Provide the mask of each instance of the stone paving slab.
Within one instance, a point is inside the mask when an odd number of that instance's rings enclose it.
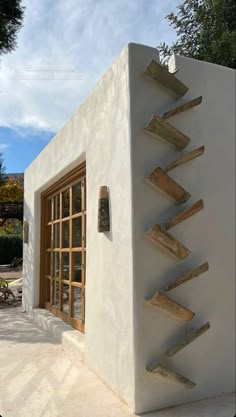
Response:
[[[0,278],[1,278],[5,280],[9,280],[18,279],[22,277],[22,271],[21,269],[15,270],[1,271],[1,267],[0,269]]]
[[[78,360],[73,360],[74,357],[64,350],[62,345],[48,333],[39,328],[30,320],[26,314],[21,312],[21,307],[7,308],[0,311],[0,416],[5,417],[129,417],[134,416],[122,402],[87,368]],[[160,411],[146,414],[142,417],[235,417],[235,399],[233,395],[228,395]]]
[[[99,379],[80,362],[74,363],[71,356],[63,350],[62,345],[57,343],[49,334],[39,329],[28,318],[26,314],[21,312],[21,308],[0,310],[0,416],[5,417],[128,417],[133,415],[128,409]]]

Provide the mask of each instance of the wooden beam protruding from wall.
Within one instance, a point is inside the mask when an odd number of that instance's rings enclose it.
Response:
[[[166,230],[168,230],[192,216],[200,211],[204,209],[204,204],[202,199],[200,199],[190,207],[187,208],[171,218],[170,220],[166,222],[163,228]]]
[[[164,113],[162,117],[165,119],[166,119],[173,116],[188,110],[198,105],[202,102],[202,96],[200,96],[196,98],[187,102],[172,109]]]
[[[166,354],[168,357],[172,357],[177,353],[190,344],[203,334],[210,329],[210,323],[208,322],[199,328],[188,334],[181,340],[175,345],[166,352]]]
[[[178,261],[186,259],[189,256],[191,252],[180,242],[173,236],[162,228],[157,224],[154,226],[149,230],[145,233],[145,236],[155,244],[167,253],[172,256]]]
[[[145,77],[161,84],[166,88],[172,92],[177,96],[180,97],[186,94],[189,89],[189,88],[165,68],[154,60],[151,60],[150,64],[148,66],[144,72]]]
[[[146,131],[156,136],[160,137],[177,148],[177,150],[181,150],[185,148],[190,142],[190,138],[170,124],[164,120],[164,119],[157,115],[153,115],[153,117],[145,128]]]
[[[173,161],[164,168],[165,172],[167,172],[190,161],[200,156],[204,153],[205,147],[206,146],[202,146],[198,148],[183,155],[179,158]]]
[[[183,204],[192,196],[185,190],[175,181],[159,167],[158,167],[153,171],[149,175],[145,177],[146,182],[150,183],[153,186],[161,191],[179,204]]]
[[[176,302],[161,292],[158,291],[151,300],[147,300],[147,303],[153,306],[156,306],[160,308],[169,314],[176,319],[181,320],[187,321],[192,320],[195,315],[192,311]]]
[[[208,271],[209,270],[209,266],[208,262],[206,262],[197,267],[198,268],[193,269],[186,274],[177,279],[164,288],[164,291],[169,291],[191,280],[195,278]]]
[[[160,364],[158,364],[153,367],[147,367],[146,370],[151,373],[161,377],[164,378],[170,382],[175,383],[187,389],[191,389],[195,387],[197,385],[196,384],[185,377],[179,374]]]

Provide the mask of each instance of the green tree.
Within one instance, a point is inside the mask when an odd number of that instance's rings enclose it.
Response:
[[[177,41],[169,46],[163,42],[159,47],[164,65],[172,53],[180,54],[184,56],[225,66],[236,69],[236,0],[186,0],[177,6],[178,14],[172,12],[166,16],[171,25],[176,31],[177,37]]]
[[[5,170],[4,163],[2,155],[2,153],[0,153],[0,186],[4,184],[4,174]]]
[[[0,186],[0,202],[7,203],[7,202],[12,203],[23,203],[24,191],[21,178],[7,177],[7,178],[2,186]]]
[[[22,230],[23,212],[23,200],[24,192],[23,183],[23,179],[21,178],[8,177],[0,187],[0,234],[4,234],[15,233],[19,233],[19,230]]]
[[[20,29],[22,25],[24,12],[24,8],[21,0],[0,0],[0,54],[4,54],[13,51],[16,47],[16,42],[17,34]]]

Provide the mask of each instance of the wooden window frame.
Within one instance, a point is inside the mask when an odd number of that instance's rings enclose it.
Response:
[[[85,331],[85,296],[86,274],[86,162],[83,163],[63,177],[41,194],[41,234],[40,257],[40,307],[48,309],[49,311],[77,329],[83,332]],[[81,212],[73,214],[72,209],[72,186],[81,181],[82,186],[81,189]],[[81,263],[82,267],[81,282],[72,282],[72,271],[73,267],[72,263],[73,257],[73,253],[81,252]],[[73,317],[73,288],[81,288],[82,305],[81,310],[82,320]],[[79,218],[81,216],[81,247],[73,248],[72,241],[73,237],[72,228],[73,219]],[[70,203],[69,208],[70,212],[68,217],[62,217],[62,192],[69,189],[69,199]],[[63,284],[69,284],[69,315],[62,311],[63,296],[62,289]],[[62,279],[62,253],[69,253],[69,280]],[[62,248],[62,231],[63,223],[69,221],[69,248]],[[59,309],[52,304],[53,287],[57,281],[59,284]],[[59,278],[57,279],[53,274],[53,253],[59,252]],[[54,225],[59,223],[60,235],[60,248],[53,248],[54,236]],[[59,219],[54,220],[54,197],[59,194],[60,198],[60,212]],[[51,248],[47,250],[47,244],[46,239],[47,235],[46,230],[49,225],[51,226]],[[46,253],[50,253],[50,276],[46,275]],[[51,221],[48,223],[47,212],[47,201],[51,198]],[[46,281],[49,280],[50,286],[50,301],[46,301]]]

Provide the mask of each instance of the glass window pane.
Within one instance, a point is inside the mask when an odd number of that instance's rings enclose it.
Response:
[[[51,248],[51,226],[47,226],[46,235],[47,235],[46,238],[46,246],[47,248]]]
[[[63,302],[62,306],[63,312],[67,313],[68,315],[69,313],[69,285],[65,284],[63,284],[62,289],[62,302]]]
[[[72,227],[73,231],[72,244],[73,247],[81,247],[82,245],[82,217],[78,217],[78,218],[73,219]]]
[[[53,287],[53,305],[58,308],[59,308],[59,295],[60,297],[59,290],[59,283],[58,281],[54,281],[53,284],[54,284]]]
[[[58,223],[54,224],[54,248],[60,248],[60,225],[61,224]]]
[[[53,255],[53,270],[54,278],[59,278],[60,268],[60,253],[58,252],[54,252]]]
[[[78,282],[82,282],[82,256],[81,252],[75,252],[72,254],[73,264],[72,277],[72,281]]]
[[[86,211],[86,192],[87,194],[86,185],[86,180],[84,180],[84,202],[83,200],[84,207],[83,207]]]
[[[46,254],[46,275],[51,275],[51,254],[52,253],[48,252]]]
[[[46,212],[47,212],[46,216],[47,218],[47,222],[50,222],[51,220],[51,199],[48,199],[47,202],[47,207]]]
[[[70,268],[69,261],[69,253],[67,252],[62,252],[62,279],[65,280],[69,280],[69,266]]]
[[[72,214],[78,213],[82,211],[81,202],[81,183],[78,183],[72,187]]]
[[[51,281],[50,279],[46,279],[45,286],[45,300],[46,302],[50,302],[50,295]]]
[[[82,292],[81,288],[73,287],[72,286],[73,290],[73,305],[74,315],[73,313],[74,318],[76,318],[82,320]]]
[[[56,195],[54,198],[54,220],[56,220],[60,218],[60,195]]]
[[[85,246],[86,230],[84,230],[86,223],[86,203],[85,199],[86,189],[85,179],[80,177],[76,183],[67,183],[66,188],[62,188],[55,194],[46,199],[46,205],[45,209],[46,213],[45,236],[46,243],[44,251],[45,255],[45,279],[44,289],[45,301],[65,314],[63,318],[67,321],[66,317],[73,317],[81,322],[84,318],[84,290],[86,249],[82,250]]]
[[[70,213],[70,193],[69,189],[62,193],[62,217],[68,217]]]
[[[66,221],[62,222],[62,247],[65,248],[69,248],[69,221]]]

